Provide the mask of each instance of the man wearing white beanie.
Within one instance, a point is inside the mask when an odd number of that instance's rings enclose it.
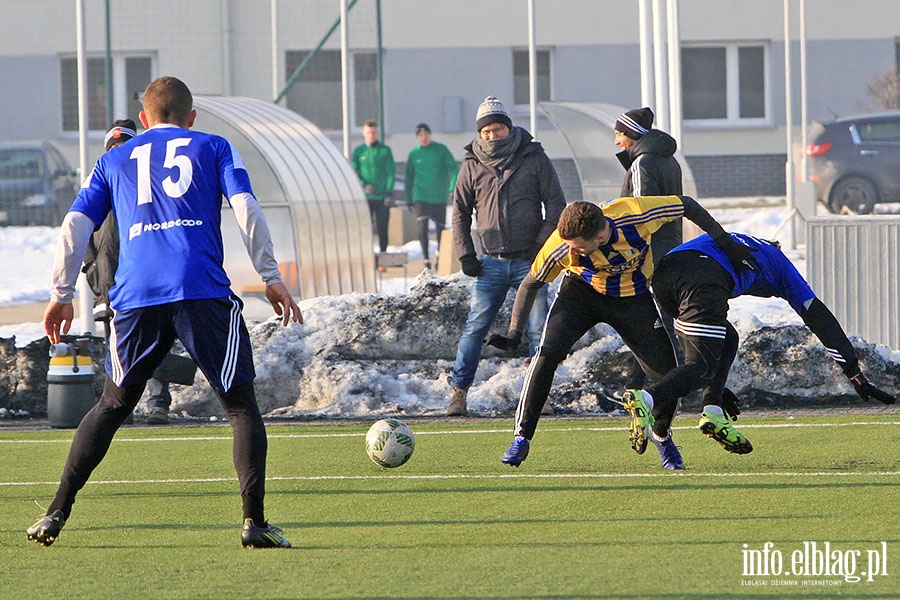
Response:
[[[541,145],[523,128],[514,126],[502,102],[494,96],[487,96],[476,111],[476,137],[465,149],[465,154],[452,196],[453,210],[452,220],[454,245],[464,273],[475,278],[470,299],[470,310],[460,341],[453,372],[449,379],[452,394],[447,416],[465,416],[467,412],[467,392],[474,380],[484,340],[510,289],[516,289],[528,273],[534,256],[555,228],[565,204],[565,198],[556,171]],[[528,319],[529,347],[531,355],[537,350],[547,311],[546,293],[536,301]],[[482,254],[477,253],[471,230],[474,217]]]

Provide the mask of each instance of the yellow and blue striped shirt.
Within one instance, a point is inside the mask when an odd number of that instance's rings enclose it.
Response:
[[[610,241],[586,257],[572,253],[556,229],[547,239],[532,264],[530,273],[533,278],[546,283],[553,281],[562,271],[568,271],[590,285],[599,293],[613,297],[625,297],[649,293],[648,283],[653,271],[653,260],[649,241],[652,234],[664,224],[684,216],[685,206],[678,196],[617,197],[600,205],[606,218],[611,222],[613,229]]]

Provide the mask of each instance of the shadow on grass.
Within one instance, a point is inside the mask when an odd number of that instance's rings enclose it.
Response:
[[[453,480],[457,485],[453,487],[423,487],[424,480],[393,479],[386,475],[381,481],[391,483],[390,487],[351,489],[332,488],[335,484],[344,485],[354,485],[361,483],[370,486],[380,479],[350,480],[326,480],[322,481],[306,480],[276,480],[268,482],[267,496],[318,495],[369,495],[491,493],[525,494],[554,492],[680,492],[702,490],[717,492],[732,490],[746,491],[755,490],[777,490],[783,492],[790,490],[846,490],[852,488],[863,488],[868,491],[880,488],[888,489],[900,487],[900,483],[888,481],[871,481],[849,482],[843,479],[806,483],[796,482],[792,483],[783,479],[771,482],[748,482],[744,480],[726,483],[719,480],[698,483],[698,479],[688,479],[673,475],[673,482],[662,483],[659,479],[637,484],[599,486],[587,484],[516,486],[521,480],[512,479],[509,486],[490,485],[460,486],[461,480]],[[114,490],[107,486],[91,486],[90,481],[78,497],[131,498],[157,498],[159,494],[156,490],[140,491]],[[236,488],[218,491],[210,490],[166,491],[166,496],[173,498],[230,497],[238,492]],[[34,493],[25,490],[21,493],[6,494],[6,499],[34,499]],[[282,489],[282,485],[297,484],[302,489]],[[404,483],[411,487],[399,488],[394,486]],[[230,482],[214,482],[218,484],[230,485]]]
[[[534,485],[524,486],[518,485],[506,487],[497,485],[489,486],[482,485],[462,487],[431,487],[348,489],[269,489],[266,494],[278,495],[337,494],[391,494],[446,493],[517,493],[590,491],[597,492],[644,492],[709,490],[719,492],[726,490],[776,490],[783,491],[794,489],[802,490],[864,488],[868,490],[881,487],[888,488],[900,487],[900,484],[887,481],[848,482],[844,480],[838,480],[825,482],[793,483],[780,479],[778,481],[753,483],[743,481],[724,483],[720,480],[700,483],[695,479],[663,483],[658,480],[648,481],[643,484],[634,484],[601,486],[585,484],[581,485],[572,484],[562,486],[554,485],[542,486]],[[397,483],[404,481],[418,485],[422,481],[395,480],[385,477],[386,482]],[[302,481],[298,483],[313,485],[332,482],[311,482]],[[370,479],[363,482],[369,485],[373,482]],[[507,480],[517,484],[522,480]],[[276,482],[270,482],[269,487],[281,482]]]
[[[743,591],[731,593],[727,591],[710,593],[693,593],[682,595],[665,591],[664,597],[668,600],[679,600],[688,599],[695,600],[731,598],[743,599],[750,597],[763,600],[781,600],[785,599],[785,593],[777,594],[762,594],[750,593]],[[530,594],[526,597],[532,600],[558,600],[603,599],[616,600],[620,599],[635,600],[635,594],[596,593],[598,594]],[[810,591],[806,593],[795,593],[795,588],[790,588],[792,598],[831,598],[846,597],[846,593],[832,594]],[[307,600],[367,600],[372,596],[325,596],[321,597],[303,596]],[[460,600],[460,596],[440,596],[430,595],[417,597],[409,596],[401,596],[405,600]],[[852,597],[866,599],[885,599],[884,593],[860,594],[854,593]],[[491,600],[521,600],[523,596],[497,596],[491,595],[479,597]]]
[[[731,593],[727,591],[708,593],[693,593],[682,595],[665,591],[664,597],[668,600],[677,600],[688,599],[695,600],[731,598],[743,599],[750,597],[757,599],[781,600],[785,599],[785,593],[777,594],[762,594],[750,593],[743,591]],[[528,598],[534,600],[556,600],[605,599],[616,600],[621,599],[634,600],[634,594],[599,593],[595,594],[528,594]],[[810,591],[806,593],[795,593],[795,588],[790,588],[792,598],[831,598],[846,597],[846,593],[832,594]],[[337,597],[333,596],[321,597],[303,596],[308,600],[360,600],[372,598],[370,596],[351,596]],[[405,600],[459,600],[461,596],[437,596],[431,595],[418,597],[408,596],[401,596]],[[866,599],[870,598],[884,600],[884,593],[860,594],[853,593],[853,597]],[[491,595],[481,597],[492,600],[521,600],[523,596],[497,596]]]

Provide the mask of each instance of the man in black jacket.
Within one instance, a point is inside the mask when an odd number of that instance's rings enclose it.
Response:
[[[625,178],[621,188],[620,197],[683,195],[682,170],[674,155],[677,148],[676,140],[661,130],[652,128],[654,114],[648,106],[627,111],[618,117],[615,126],[615,144],[622,150],[615,155],[626,170]],[[651,244],[654,269],[668,251],[682,243],[682,218],[663,225],[652,237]],[[625,389],[640,388],[645,382],[646,378],[638,360],[633,358]],[[671,332],[671,318],[665,318],[666,326]]]
[[[541,145],[524,129],[514,126],[502,103],[490,95],[479,105],[476,115],[477,136],[467,148],[452,197],[454,210],[452,219],[454,246],[465,274],[476,278],[472,288],[469,314],[460,340],[454,369],[449,381],[453,392],[447,416],[465,416],[467,412],[467,390],[474,380],[484,340],[510,289],[516,289],[528,273],[532,261],[543,243],[552,232],[565,205],[565,200],[556,171]],[[546,291],[535,303],[528,322],[531,355],[537,349],[547,311]],[[477,217],[477,233],[482,249],[479,257],[471,232],[473,217]]]

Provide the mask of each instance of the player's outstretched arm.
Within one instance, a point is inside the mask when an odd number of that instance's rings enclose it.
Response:
[[[759,270],[753,254],[759,250],[744,245],[734,240],[710,214],[695,200],[689,196],[679,196],[684,206],[684,216],[697,225],[707,233],[725,254],[735,271],[739,272],[745,268],[755,272]]]
[[[507,337],[514,339],[521,336],[533,305],[541,287],[545,285],[545,282],[538,280],[529,273],[523,280],[517,289],[515,298]]]
[[[517,289],[509,328],[507,335],[494,334],[484,340],[485,344],[507,351],[515,350],[519,344],[524,326],[540,288],[545,284],[529,274],[523,280]]]
[[[854,376],[849,378],[857,394],[864,400],[870,400],[874,399],[888,405],[896,403],[896,398],[890,394],[878,388],[874,385],[860,372]]]
[[[271,303],[276,314],[282,318],[283,325],[286,327],[291,320],[300,324],[304,323],[301,311],[285,285],[280,282],[273,282],[266,285],[266,296],[269,302]]]

